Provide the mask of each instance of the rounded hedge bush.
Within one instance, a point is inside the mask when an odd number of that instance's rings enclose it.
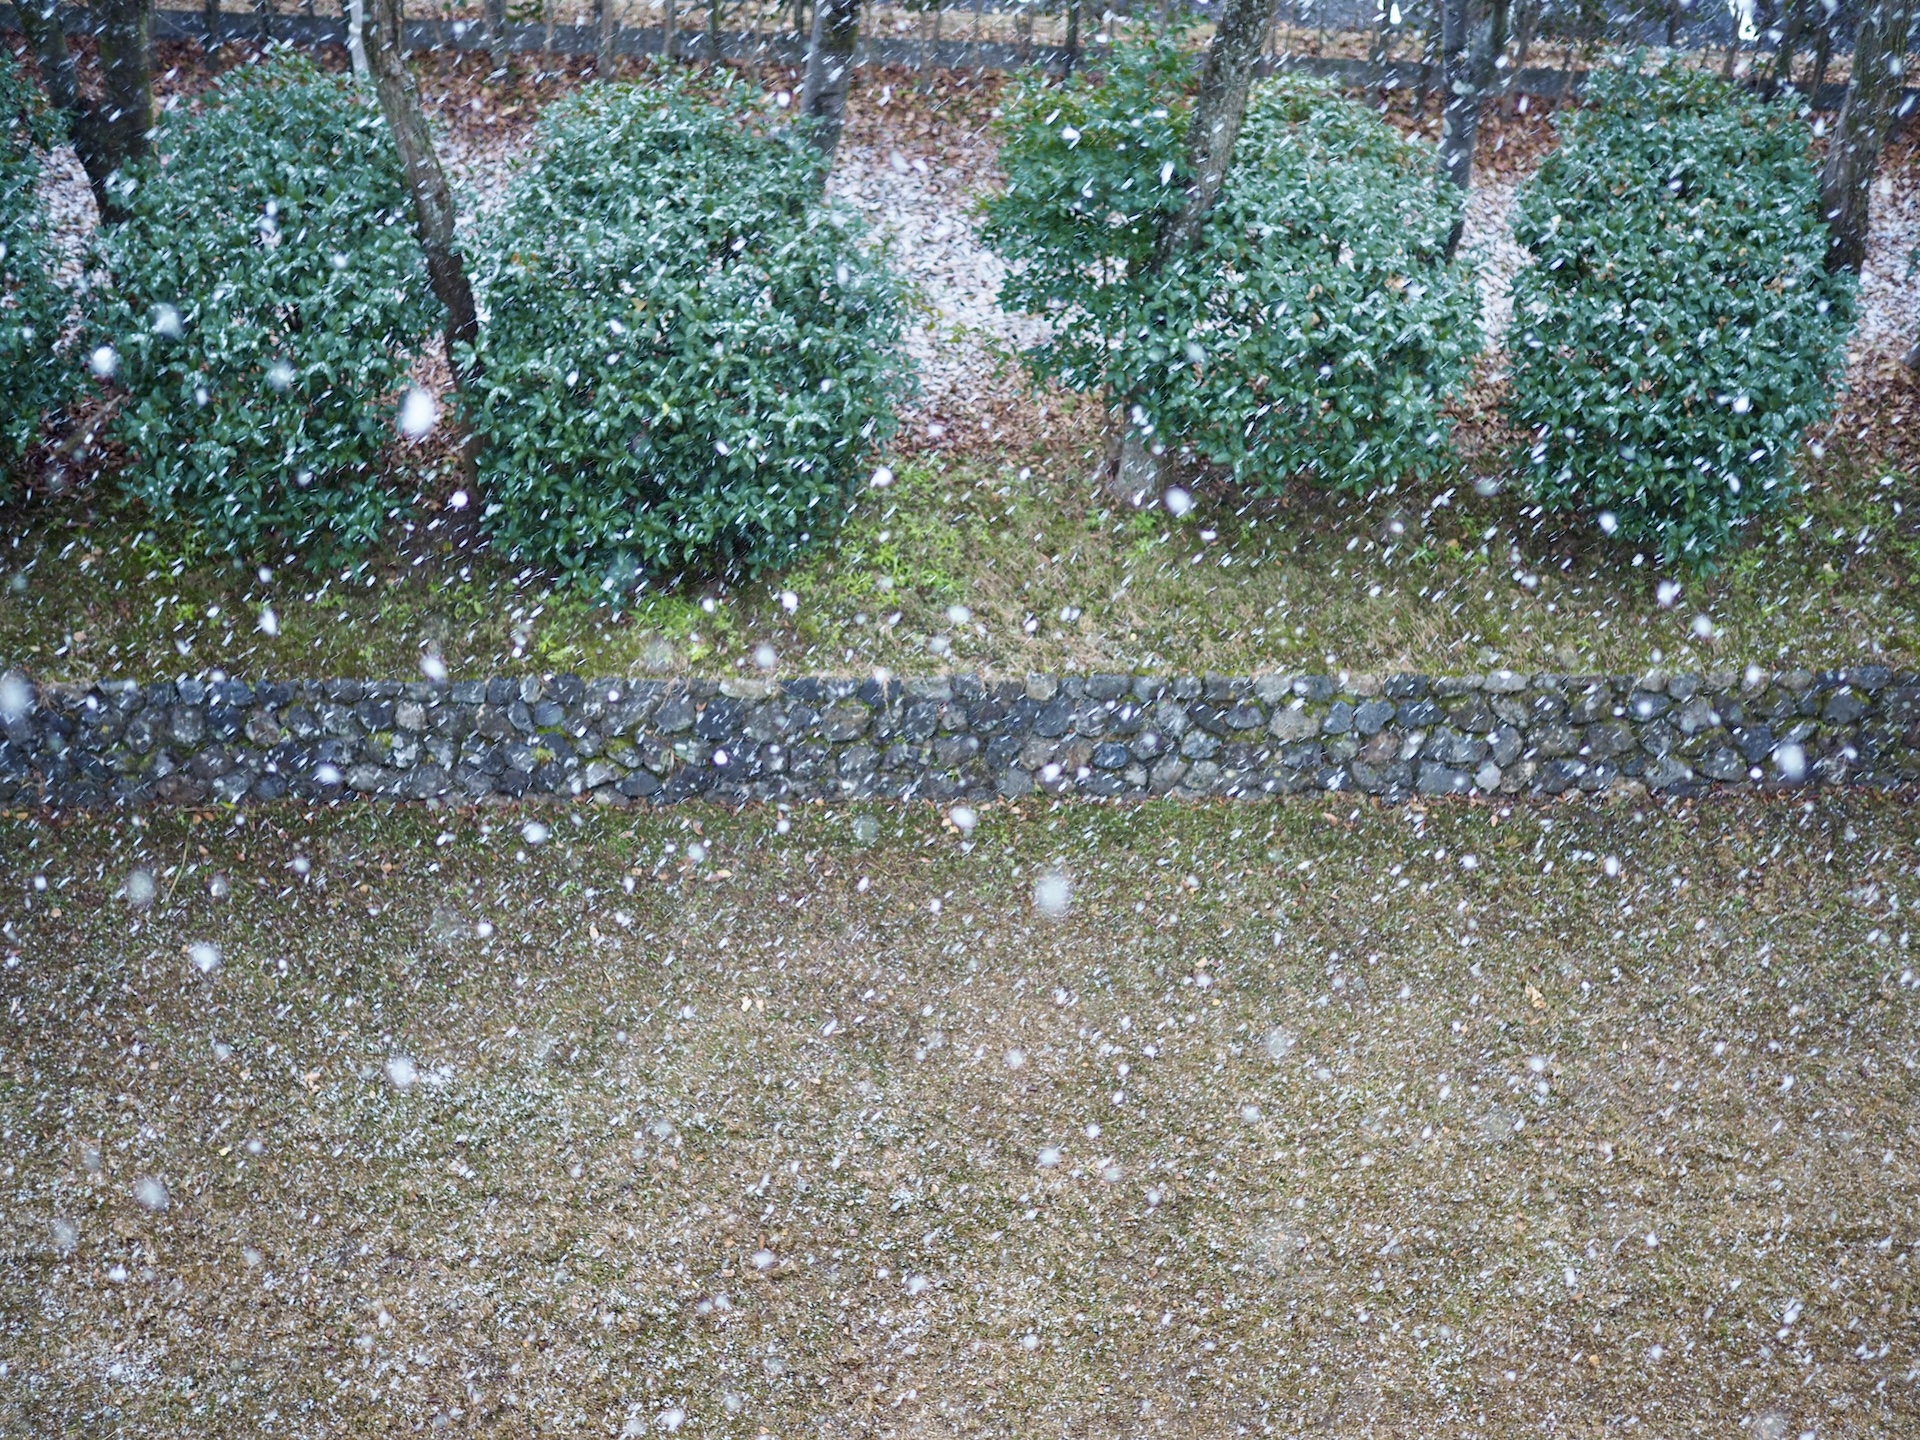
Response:
[[[92,296],[88,344],[93,370],[125,391],[113,432],[128,448],[124,487],[160,516],[191,523],[210,546],[244,552],[284,544],[317,564],[371,544],[396,509],[397,492],[378,461],[394,431],[395,401],[412,357],[436,319],[398,159],[371,93],[289,57],[230,71],[198,110],[181,109],[162,121],[149,158],[120,179],[130,218],[100,230],[97,254],[113,283]]]
[[[41,437],[46,416],[75,390],[70,368],[55,350],[70,309],[67,293],[51,279],[52,260],[46,248],[47,216],[37,188],[41,168],[38,153],[57,139],[57,127],[8,50],[0,46],[0,503],[8,500],[19,483],[32,445]]]
[[[598,86],[556,104],[541,122],[536,159],[515,181],[486,247],[493,258],[478,277],[483,382],[469,398],[470,422],[482,439],[483,522],[496,547],[556,570],[594,593],[611,596],[691,568],[748,574],[789,560],[836,525],[868,455],[888,437],[907,376],[898,352],[901,293],[851,213],[822,201],[820,160],[798,137],[769,127],[764,108],[732,85],[704,98],[682,85]]]
[[[1596,510],[1609,531],[1652,548],[1663,563],[1708,564],[1753,516],[1782,505],[1796,490],[1791,464],[1805,428],[1826,416],[1854,310],[1854,280],[1823,269],[1827,241],[1805,124],[1790,111],[1697,72],[1626,69],[1590,79],[1585,106],[1562,122],[1561,142],[1520,196],[1514,235],[1534,258],[1515,279],[1509,416],[1533,434],[1521,469],[1535,498],[1553,508]]]
[[[1445,243],[1455,210],[1434,191],[1430,148],[1400,138],[1372,112],[1311,81],[1282,78],[1256,87],[1224,186],[1196,251],[1155,271],[1149,263],[1161,219],[1183,203],[1191,59],[1162,44],[1121,46],[1102,75],[1059,85],[1030,79],[1010,102],[1003,123],[1005,192],[986,203],[985,238],[1012,266],[1000,293],[1003,306],[1048,316],[1053,337],[1026,356],[1034,375],[1127,407],[1169,450],[1189,452],[1258,490],[1301,478],[1351,489],[1426,475],[1444,458],[1449,425],[1441,410],[1482,342],[1472,274],[1446,264]]]

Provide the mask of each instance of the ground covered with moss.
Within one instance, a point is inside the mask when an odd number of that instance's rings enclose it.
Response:
[[[0,1137],[5,1139],[0,1428],[15,1433],[389,1435],[419,1428],[489,1434],[1204,1436],[1276,1433],[1889,1435],[1917,1423],[1914,904],[1920,821],[1896,799],[1830,795],[1781,803],[1394,808],[1340,803],[772,811],[305,809],[0,821]]]

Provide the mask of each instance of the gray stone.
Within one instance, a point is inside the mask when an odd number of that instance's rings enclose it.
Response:
[[[1696,768],[1698,773],[1712,779],[1725,782],[1747,779],[1747,763],[1739,752],[1729,747],[1716,747],[1701,758]]]
[[[1548,759],[1573,756],[1579,750],[1579,736],[1571,726],[1560,723],[1551,723],[1539,727],[1533,733],[1530,752],[1543,759]]]
[[[1372,699],[1364,702],[1357,707],[1354,716],[1354,727],[1362,735],[1370,736],[1380,732],[1384,727],[1393,722],[1396,706],[1384,700]]]
[[[1821,711],[1821,718],[1829,724],[1846,725],[1856,723],[1867,712],[1867,700],[1850,687],[1844,686],[1830,693]]]
[[[1467,772],[1429,761],[1420,764],[1416,784],[1417,791],[1424,795],[1464,794],[1471,788],[1472,782]]]
[[[1290,707],[1276,710],[1268,726],[1269,733],[1282,742],[1304,740],[1317,736],[1320,731],[1319,719],[1304,708]]]

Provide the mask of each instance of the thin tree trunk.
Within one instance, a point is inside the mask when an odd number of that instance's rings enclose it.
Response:
[[[594,12],[597,34],[597,44],[595,62],[596,75],[602,78],[612,78],[614,65],[615,18],[612,0],[594,0]]]
[[[1432,88],[1432,77],[1438,53],[1439,39],[1437,22],[1439,13],[1436,1],[1428,6],[1421,50],[1421,71],[1415,98],[1415,118],[1423,118]]]
[[[1503,81],[1503,88],[1507,96],[1507,110],[1509,114],[1516,113],[1520,98],[1514,94],[1520,73],[1526,65],[1540,18],[1541,6],[1538,0],[1521,0],[1515,19],[1515,50],[1512,68]]]
[[[799,109],[800,116],[816,121],[809,138],[830,164],[840,138],[858,34],[860,0],[816,0]]]
[[[1914,0],[1874,0],[1860,17],[1846,98],[1834,131],[1821,176],[1821,204],[1831,235],[1825,264],[1829,271],[1848,270],[1858,273],[1866,256],[1871,186],[1900,94],[1905,50]]]
[[[81,92],[77,64],[59,23],[55,0],[21,0],[16,10],[23,30],[33,50],[41,82],[52,108],[62,116],[103,220],[121,219],[123,213],[107,192],[106,183],[116,164],[105,148],[106,139],[98,110]]]
[[[1782,23],[1779,38],[1762,86],[1762,93],[1770,98],[1777,94],[1782,88],[1791,86],[1795,51],[1806,28],[1808,0],[1791,0]]]
[[[707,0],[707,61],[710,67],[719,62],[722,9],[722,0]]]
[[[367,82],[371,77],[365,41],[367,24],[365,0],[346,0],[345,6],[347,21],[347,45],[352,73],[358,81]]]
[[[1278,0],[1224,0],[1188,124],[1187,150],[1188,191],[1182,208],[1163,222],[1149,264],[1150,274],[1182,262],[1199,243],[1208,216],[1224,184]],[[1160,492],[1166,467],[1165,449],[1137,420],[1138,400],[1128,396],[1123,405],[1123,434],[1116,463],[1108,470],[1107,487],[1121,503],[1139,507]]]
[[[203,41],[203,53],[211,57],[219,47],[220,37],[221,0],[204,0],[203,11],[204,36]]]
[[[105,150],[115,169],[146,154],[153,122],[148,0],[96,0],[95,11],[99,18],[97,46],[103,84],[100,111]]]
[[[1225,0],[1189,121],[1188,144],[1189,189],[1184,206],[1161,231],[1153,254],[1156,269],[1195,244],[1227,175],[1248,97],[1264,48],[1266,34],[1277,8],[1277,0]]]
[[[505,0],[485,0],[484,11],[488,49],[495,72],[504,71],[509,62],[509,44]]]
[[[1392,0],[1377,0],[1375,26],[1368,56],[1371,85],[1380,100],[1385,100],[1388,92],[1386,69],[1393,47],[1394,30],[1388,7]]]
[[[1831,55],[1832,41],[1832,15],[1825,15],[1819,27],[1816,43],[1814,67],[1810,78],[1808,96],[1809,104],[1818,104],[1818,92],[1824,85]]]
[[[1461,193],[1460,214],[1449,233],[1446,254],[1450,262],[1456,252],[1464,229],[1465,197],[1469,190],[1479,122],[1485,98],[1494,86],[1508,38],[1509,0],[1493,0],[1487,20],[1469,40],[1467,30],[1468,0],[1442,0],[1447,97],[1437,158],[1441,182],[1456,187]]]
[[[1068,15],[1063,77],[1070,79],[1078,63],[1081,41],[1081,0],[1068,0]]]
[[[413,81],[402,54],[400,0],[373,0],[374,20],[368,56],[380,106],[399,153],[416,218],[416,232],[427,266],[431,288],[446,310],[445,335],[450,368],[456,385],[464,390],[478,378],[470,349],[478,340],[477,314],[471,288],[455,238],[455,211]]]
[[[77,62],[60,26],[55,0],[23,0],[15,12],[34,52],[42,83],[52,107],[62,115],[103,221],[118,221],[127,213],[114,196],[109,181],[122,165],[145,154],[152,121],[150,53],[147,0],[99,0],[95,8],[103,93],[97,101],[87,96],[81,87]]]
[[[663,62],[670,63],[674,57],[674,47],[676,12],[676,0],[664,0],[663,19],[663,36],[661,53]]]

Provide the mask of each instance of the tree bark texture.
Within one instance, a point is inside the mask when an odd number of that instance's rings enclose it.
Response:
[[[1871,187],[1900,94],[1905,51],[1914,0],[1872,0],[1860,16],[1847,94],[1832,137],[1821,175],[1821,205],[1830,233],[1826,264],[1829,271],[1860,271],[1867,249]]]
[[[1485,22],[1475,30],[1471,23],[1470,0],[1442,0],[1443,68],[1446,95],[1437,160],[1440,181],[1457,189],[1461,195],[1460,215],[1449,234],[1446,252],[1449,262],[1456,252],[1464,229],[1465,197],[1470,188],[1478,128],[1484,103],[1497,85],[1500,60],[1507,46],[1510,11],[1509,0],[1493,0]]]
[[[1188,189],[1183,206],[1162,224],[1149,265],[1149,274],[1181,262],[1196,246],[1227,175],[1250,92],[1277,7],[1277,0],[1224,0],[1188,124]],[[1138,508],[1162,490],[1166,464],[1165,447],[1145,433],[1132,414],[1138,403],[1129,396],[1123,404],[1123,435],[1117,460],[1106,467],[1106,489],[1119,502]]]
[[[836,150],[843,126],[845,104],[851,78],[859,24],[859,0],[816,0],[799,109],[800,115],[817,121],[810,136],[812,143],[830,161]]]
[[[1157,239],[1153,262],[1156,269],[1195,245],[1227,175],[1252,85],[1279,0],[1224,0],[1189,121],[1188,152],[1189,189],[1182,209],[1163,227]]]
[[[125,212],[112,195],[107,181],[122,165],[145,154],[152,125],[151,70],[147,0],[98,0],[95,5],[97,48],[102,80],[100,99],[94,100],[82,91],[77,63],[60,27],[55,0],[22,0],[16,11],[33,51],[50,102],[63,116],[103,221],[123,219]]]
[[[490,57],[496,70],[504,69],[508,63],[509,45],[505,0],[485,0],[483,11]]]
[[[594,13],[597,31],[596,74],[603,78],[612,77],[615,57],[616,19],[612,0],[594,0]]]
[[[347,47],[349,54],[351,72],[357,80],[364,82],[370,80],[371,76],[366,47],[367,16],[365,0],[344,0],[347,31]]]
[[[477,314],[471,287],[454,236],[455,210],[401,47],[400,0],[373,0],[373,20],[368,57],[379,102],[403,165],[405,181],[414,206],[417,236],[425,258],[432,289],[446,311],[445,332],[450,367],[456,384],[465,389],[476,378],[470,352],[463,360],[459,348],[473,346],[478,340]]]

